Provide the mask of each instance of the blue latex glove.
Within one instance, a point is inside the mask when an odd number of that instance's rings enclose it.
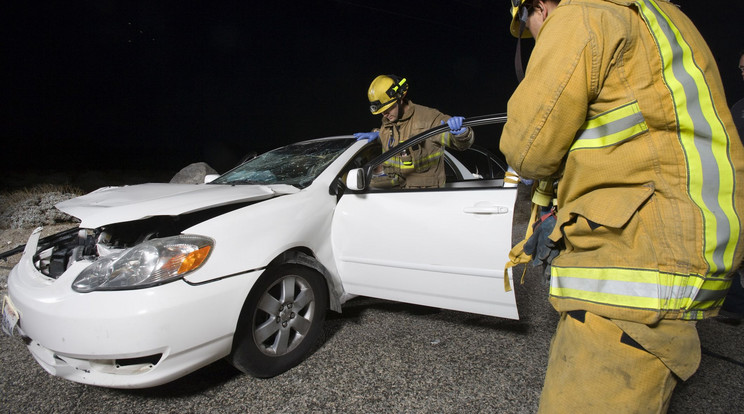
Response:
[[[553,259],[558,255],[559,249],[555,242],[549,239],[548,237],[555,227],[556,222],[556,218],[554,214],[550,214],[537,223],[533,233],[524,245],[523,249],[525,253],[531,255],[532,259],[531,266],[544,266],[544,278],[547,283],[550,279],[550,270]]]
[[[462,134],[467,130],[462,125],[464,118],[460,116],[455,116],[447,120],[447,123],[450,128],[452,135],[458,135]]]
[[[365,139],[369,142],[373,141],[379,138],[379,132],[375,131],[373,132],[360,132],[352,134],[358,139],[356,140],[361,140]]]

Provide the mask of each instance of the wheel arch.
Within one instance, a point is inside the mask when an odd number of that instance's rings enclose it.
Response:
[[[328,306],[330,310],[341,313],[341,298],[343,294],[343,288],[340,283],[337,283],[331,274],[323,264],[318,260],[310,249],[305,247],[297,247],[284,252],[271,261],[267,267],[267,270],[285,264],[297,264],[314,270],[321,274],[325,279],[328,290]]]

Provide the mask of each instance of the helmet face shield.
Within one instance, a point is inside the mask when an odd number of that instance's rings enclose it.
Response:
[[[368,90],[368,98],[371,112],[376,115],[385,111],[407,94],[408,86],[407,79],[398,77],[394,75],[380,75],[372,81]]]

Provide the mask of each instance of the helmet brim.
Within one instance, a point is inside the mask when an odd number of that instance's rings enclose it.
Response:
[[[393,106],[397,101],[397,99],[393,99],[376,110],[371,110],[372,114],[375,115],[381,114]]]

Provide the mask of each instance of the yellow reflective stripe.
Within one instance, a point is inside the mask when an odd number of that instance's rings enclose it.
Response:
[[[684,150],[689,172],[688,191],[691,198],[701,211],[704,223],[704,238],[703,255],[709,266],[709,272],[715,275],[723,274],[734,267],[733,259],[741,224],[734,208],[733,198],[735,177],[728,153],[728,137],[724,126],[714,108],[712,96],[701,69],[695,63],[691,48],[679,31],[653,0],[640,0],[636,3],[658,47],[663,66],[662,70],[664,81],[671,94],[675,104],[678,127],[678,136]]]
[[[442,146],[450,147],[451,137],[451,133],[447,132],[445,132],[441,134],[441,137],[440,142]]]
[[[421,166],[431,166],[437,163],[442,156],[444,151],[440,150],[439,150],[419,160],[421,164]]]
[[[579,130],[571,150],[607,147],[622,142],[648,130],[648,128],[637,101],[633,101],[620,107],[605,112],[589,119],[585,122]]]
[[[443,150],[439,150],[417,161],[419,163],[415,165],[411,162],[403,162],[399,156],[395,156],[383,162],[383,164],[392,167],[397,168],[401,170],[412,170],[416,168],[425,168],[430,167],[438,163],[443,154]]]
[[[624,295],[607,293],[588,295],[583,291],[574,289],[557,287],[557,288],[550,287],[550,295],[564,298],[568,298],[603,304],[641,309],[660,309],[660,302],[658,298],[641,298]]]
[[[404,162],[400,157],[396,156],[393,157],[383,162],[385,165],[393,167],[398,168],[410,167],[412,165],[411,162]]]
[[[606,294],[588,299],[581,297],[581,292],[565,288],[553,291],[551,288],[551,296],[557,296],[596,303],[609,304],[617,306],[634,308],[640,310],[646,310],[682,313],[682,319],[689,320],[698,320],[703,318],[702,311],[708,310],[716,307],[720,307],[723,302],[724,298],[714,301],[697,302],[695,301],[684,305],[679,301],[668,301],[665,306],[660,306],[660,300],[634,297],[615,294]]]
[[[414,167],[412,163],[410,162],[407,163],[402,161],[399,157],[394,157],[390,159],[385,161],[384,164],[387,166],[395,168],[402,171],[403,170],[412,170]]]
[[[617,306],[645,309],[677,310],[700,310],[719,305],[723,300],[731,283],[732,278],[707,278],[697,275],[680,275],[649,270],[614,268],[571,268],[551,266],[551,296],[575,299]]]

